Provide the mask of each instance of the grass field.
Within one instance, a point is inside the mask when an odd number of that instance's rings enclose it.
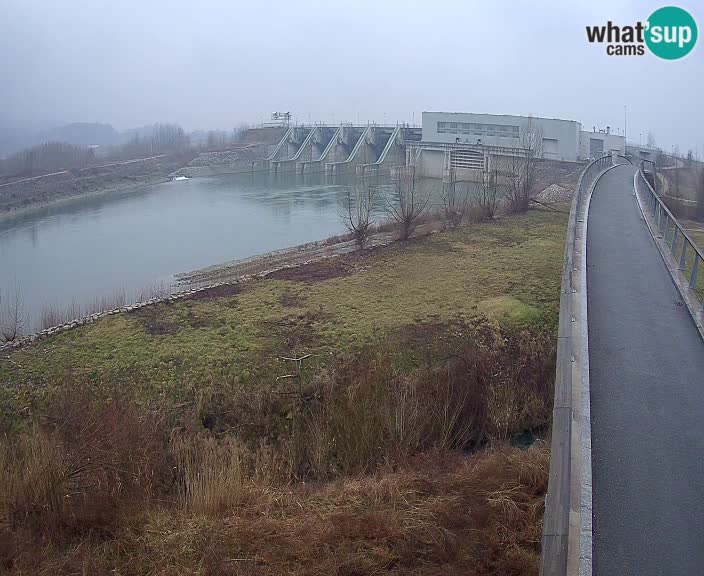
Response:
[[[688,236],[696,243],[698,248],[704,251],[704,223],[693,220],[689,220],[681,219],[680,222],[687,232]]]
[[[291,269],[182,300],[108,317],[0,358],[0,428],[6,434],[0,452],[0,567],[13,574],[537,574],[549,451],[542,440],[521,449],[550,424],[560,278],[567,216],[559,211],[535,211]],[[283,358],[308,357],[299,364]]]
[[[178,404],[190,401],[209,386],[235,382],[244,385],[287,372],[276,358],[293,354],[316,354],[314,362],[324,361],[330,354],[358,349],[377,339],[397,338],[404,326],[471,318],[483,314],[504,322],[556,327],[565,214],[533,210],[527,214],[434,235],[405,244],[399,244],[361,256],[343,257],[290,272],[284,271],[271,278],[247,282],[230,295],[206,297],[155,306],[136,313],[111,316],[92,325],[69,331],[11,356],[12,362],[0,360],[3,408],[11,413],[35,407],[56,383],[71,380],[98,386],[115,383],[127,394],[140,401]],[[125,382],[130,382],[133,390],[124,390]],[[200,391],[190,388],[198,380]],[[9,390],[16,398],[6,398]]]

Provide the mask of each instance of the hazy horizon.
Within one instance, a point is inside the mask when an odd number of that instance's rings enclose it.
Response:
[[[106,122],[120,131],[157,122],[177,122],[188,130],[230,129],[238,124],[266,122],[273,111],[290,111],[295,122],[420,122],[422,111],[434,110],[544,116],[578,120],[586,129],[611,127],[614,132],[624,133],[624,104],[628,107],[628,140],[636,142],[652,131],[658,145],[668,151],[672,145],[704,155],[704,121],[699,108],[704,85],[702,46],[680,61],[663,61],[649,53],[640,57],[608,57],[603,46],[588,44],[584,27],[613,21],[623,25],[646,19],[662,2],[509,2],[505,0],[483,5],[449,1],[432,4],[310,1],[296,4],[274,1],[265,10],[256,5],[205,1],[195,5],[181,1],[143,4],[131,0],[118,4],[77,0],[60,3],[5,0],[0,49],[8,56],[0,64],[3,87],[0,97],[0,129],[36,131],[74,122]],[[689,1],[678,3],[698,18],[697,5]]]

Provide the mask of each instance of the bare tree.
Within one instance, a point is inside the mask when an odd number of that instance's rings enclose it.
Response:
[[[700,169],[698,173],[697,183],[696,190],[696,198],[697,202],[696,209],[696,218],[700,221],[704,221],[704,169]]]
[[[421,198],[416,191],[414,166],[408,166],[398,172],[398,177],[394,179],[394,188],[390,196],[386,198],[387,210],[393,221],[399,225],[399,240],[406,240],[410,237],[416,228],[420,219],[426,211],[429,201],[429,194]]]
[[[344,213],[342,215],[346,228],[353,237],[360,248],[364,247],[368,239],[371,227],[373,224],[373,213],[374,203],[377,193],[377,188],[370,183],[366,182],[352,189],[348,188],[346,195],[346,204]]]
[[[456,175],[454,169],[450,169],[448,182],[443,182],[442,199],[444,217],[449,227],[454,228],[461,225],[463,219],[468,210],[468,191],[465,187],[462,191],[457,189]]]
[[[673,187],[670,195],[677,198],[681,198],[680,189],[680,169],[677,163],[673,169],[672,168],[672,173]]]
[[[497,213],[499,205],[499,197],[497,189],[498,185],[498,178],[500,170],[499,162],[499,157],[495,157],[490,159],[488,168],[480,173],[477,188],[477,193],[476,204],[480,210],[482,219],[487,220],[494,219]]]
[[[530,198],[536,184],[536,171],[539,160],[542,156],[542,130],[531,116],[528,121],[522,126],[519,147],[507,156],[506,163],[506,197],[510,209],[514,212],[525,212],[529,209]]]
[[[59,171],[83,168],[95,160],[94,151],[85,147],[72,145],[64,142],[47,142],[22,150],[6,157],[0,166],[0,174],[13,177],[22,176],[30,177]]]
[[[21,337],[24,329],[24,306],[20,291],[16,286],[14,297],[3,304],[1,294],[0,297],[0,340],[7,342],[11,342],[15,341]]]

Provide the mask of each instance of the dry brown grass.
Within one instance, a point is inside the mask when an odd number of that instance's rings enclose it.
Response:
[[[425,348],[424,361],[408,366],[398,347],[381,345],[354,355],[343,355],[300,379],[204,399],[189,418],[173,421],[130,402],[94,400],[86,389],[53,400],[45,418],[0,442],[0,568],[12,574],[337,574],[344,575],[401,574],[537,574],[543,505],[548,469],[548,449],[541,441],[527,451],[506,447],[511,435],[549,424],[554,344],[548,334],[503,329],[485,320],[471,323],[442,326],[404,336],[417,349]]]
[[[85,574],[280,575],[465,574],[537,574],[538,568],[544,495],[548,472],[548,447],[540,443],[525,451],[503,447],[473,456],[432,452],[420,455],[396,470],[385,468],[371,476],[349,478],[329,483],[288,487],[247,487],[241,502],[221,509],[217,514],[188,511],[178,507],[156,507],[132,518],[114,539],[85,538],[77,545],[59,548],[50,544],[15,557],[13,568],[15,574]]]
[[[0,515],[10,526],[29,528],[38,535],[50,537],[99,530],[111,530],[118,518],[135,506],[141,506],[161,491],[167,465],[163,441],[156,420],[115,404],[97,406],[86,400],[73,402],[59,402],[43,422],[0,443]]]

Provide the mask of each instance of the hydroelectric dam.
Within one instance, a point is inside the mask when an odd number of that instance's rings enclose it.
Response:
[[[257,169],[267,169],[274,174],[302,174],[323,173],[329,175],[354,175],[361,176],[390,171],[391,167],[405,165],[407,161],[407,151],[411,143],[421,142],[422,129],[403,125],[389,126],[371,124],[365,126],[351,125],[330,126],[324,125],[288,127],[282,139],[275,145],[266,159],[257,162]]]

